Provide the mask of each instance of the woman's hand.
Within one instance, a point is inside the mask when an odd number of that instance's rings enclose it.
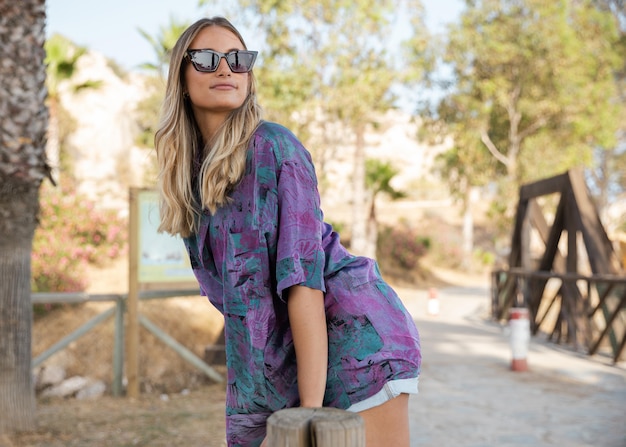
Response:
[[[293,286],[289,289],[288,300],[288,314],[293,337],[296,354],[298,387],[301,407],[322,407],[326,385],[328,361],[328,337],[323,292],[303,286]]]

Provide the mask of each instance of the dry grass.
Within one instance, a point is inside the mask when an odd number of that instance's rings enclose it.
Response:
[[[201,388],[186,395],[169,395],[166,400],[157,394],[143,394],[136,400],[121,398],[105,397],[94,400],[81,401],[73,399],[56,399],[38,402],[36,431],[0,438],[0,447],[109,447],[138,446],[163,447],[179,446],[198,447],[224,447],[224,406],[225,394],[223,385],[206,385]]]

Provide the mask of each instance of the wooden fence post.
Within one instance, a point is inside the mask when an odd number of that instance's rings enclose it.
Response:
[[[138,238],[139,230],[139,201],[138,196],[139,192],[139,188],[131,188],[129,192],[129,263],[128,292],[126,306],[126,311],[127,326],[125,331],[126,341],[126,355],[127,397],[132,398],[138,398],[140,394],[139,359],[139,346],[140,342],[139,325],[139,279],[138,275],[139,253],[139,242]]]
[[[365,447],[365,436],[364,421],[358,414],[334,408],[290,408],[275,412],[267,420],[267,436],[268,446],[275,447]]]

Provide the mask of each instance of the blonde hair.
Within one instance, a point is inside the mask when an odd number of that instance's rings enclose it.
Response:
[[[159,172],[158,183],[160,198],[160,224],[158,230],[186,238],[197,231],[198,219],[204,208],[214,214],[218,208],[229,201],[229,189],[238,182],[244,173],[248,143],[261,119],[261,110],[256,101],[256,82],[253,72],[249,72],[249,92],[242,106],[232,111],[212,142],[202,143],[202,137],[194,117],[189,99],[185,97],[185,79],[183,70],[188,62],[184,59],[185,53],[193,40],[202,29],[211,26],[220,26],[230,31],[238,37],[245,50],[247,48],[241,35],[229,21],[221,17],[199,19],[184,31],[173,48],[169,68],[165,97],[162,107],[160,123],[155,135],[155,145]],[[193,164],[198,151],[202,153],[202,164],[197,179],[193,173]]]

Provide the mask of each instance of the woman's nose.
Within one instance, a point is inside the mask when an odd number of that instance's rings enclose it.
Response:
[[[226,59],[227,58],[221,57],[216,72],[219,75],[230,75],[231,71],[229,66],[226,60]]]

